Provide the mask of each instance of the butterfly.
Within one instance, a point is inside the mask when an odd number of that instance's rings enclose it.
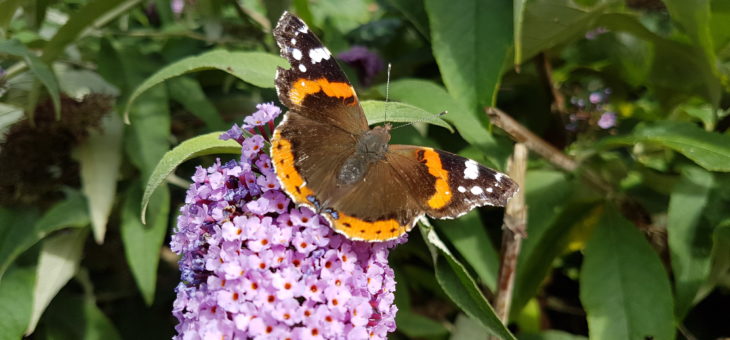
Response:
[[[472,160],[448,152],[420,146],[389,144],[391,126],[387,124],[370,128],[355,91],[331,53],[301,19],[285,11],[273,32],[281,54],[291,65],[290,69],[278,68],[275,83],[279,99],[289,110],[273,132],[270,154],[275,171],[282,188],[296,204],[306,206],[316,211],[327,219],[334,230],[352,240],[383,241],[397,238],[413,228],[417,220],[425,215],[440,219],[456,218],[479,206],[504,206],[518,189],[516,183],[504,174],[483,166]]]

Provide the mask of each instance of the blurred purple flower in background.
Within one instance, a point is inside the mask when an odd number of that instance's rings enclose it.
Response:
[[[185,0],[171,0],[170,5],[172,11],[176,16],[180,16],[182,13],[184,9],[185,5]]]
[[[394,274],[387,262],[389,249],[407,238],[380,244],[351,241],[333,232],[325,220],[307,208],[296,208],[280,187],[268,156],[264,151],[264,139],[260,134],[244,138],[244,130],[235,126],[222,135],[221,139],[233,139],[242,144],[241,161],[218,162],[207,169],[199,167],[193,176],[171,243],[172,250],[180,255],[181,282],[176,289],[177,296],[172,312],[178,320],[176,339],[386,339],[388,332],[395,331]],[[255,114],[246,118],[244,128],[257,129],[269,126],[281,110],[272,104],[260,104]]]
[[[606,112],[601,115],[601,116],[597,123],[597,125],[603,129],[608,129],[615,126],[616,124],[617,118],[615,113],[613,112]]]
[[[337,57],[355,69],[361,82],[365,86],[369,86],[372,82],[375,76],[384,69],[384,61],[375,53],[362,46],[354,46],[346,51],[339,54]]]

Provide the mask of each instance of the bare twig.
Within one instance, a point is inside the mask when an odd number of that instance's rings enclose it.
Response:
[[[499,127],[509,134],[516,142],[525,144],[527,148],[544,158],[557,167],[567,172],[576,172],[580,165],[571,157],[562,152],[532,132],[507,114],[496,108],[491,107],[486,109],[486,112],[493,124]],[[611,195],[615,194],[613,187],[608,184],[597,174],[589,169],[582,168],[580,174],[590,183],[606,193]]]
[[[526,235],[527,208],[525,202],[524,189],[522,189],[508,202],[505,211],[501,252],[501,260],[496,294],[494,304],[496,314],[505,325],[507,323],[511,306],[518,257],[520,252],[522,240]],[[513,154],[508,166],[509,175],[520,187],[524,188],[528,153],[526,145],[522,143],[516,143]]]
[[[563,114],[567,113],[565,101],[565,97],[563,95],[555,85],[552,74],[553,74],[552,64],[551,64],[549,59],[544,53],[540,53],[539,57],[542,62],[540,66],[541,66],[542,74],[546,83],[550,90],[551,94],[553,98],[553,112]]]

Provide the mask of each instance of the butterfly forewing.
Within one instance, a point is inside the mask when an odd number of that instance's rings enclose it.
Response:
[[[281,17],[274,31],[274,36],[280,48],[281,56],[287,59],[291,65],[290,69],[278,68],[275,82],[278,95],[281,102],[290,109],[312,119],[326,123],[354,134],[360,134],[368,129],[367,121],[356,94],[352,86],[330,52],[302,20],[286,11]]]

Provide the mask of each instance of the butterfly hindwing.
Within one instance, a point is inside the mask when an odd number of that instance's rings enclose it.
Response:
[[[289,61],[291,68],[287,69],[278,68],[275,83],[280,101],[291,110],[296,111],[303,115],[315,120],[325,122],[354,134],[360,134],[368,129],[367,121],[354,89],[332,54],[302,20],[286,11],[280,19],[274,31],[274,36],[280,48],[281,55]]]
[[[429,175],[418,177],[412,180],[421,182],[412,185],[419,189],[410,191],[416,201],[421,203],[425,213],[434,218],[456,218],[479,206],[504,206],[518,189],[517,184],[506,175],[481,165],[473,160],[451,153],[426,147],[399,145],[392,145],[390,149],[392,153],[397,153],[405,156],[401,162],[396,162],[391,165],[396,168],[413,168],[412,163],[417,163],[426,169]]]

